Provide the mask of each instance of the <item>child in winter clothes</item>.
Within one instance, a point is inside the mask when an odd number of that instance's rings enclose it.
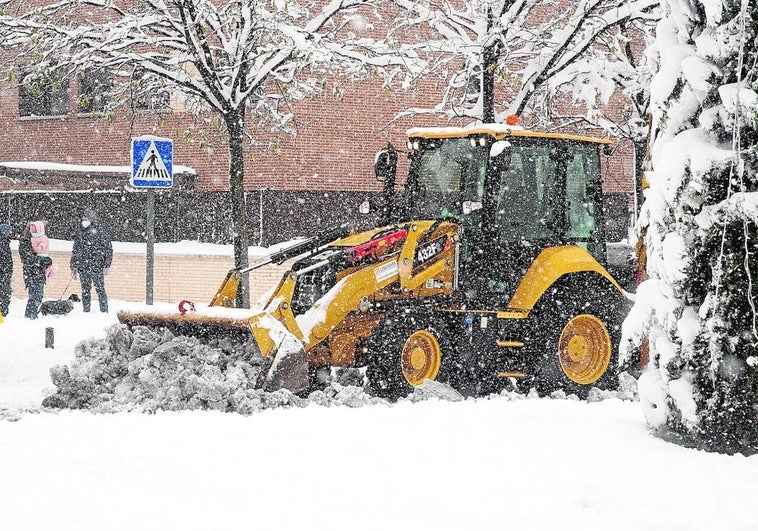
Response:
[[[23,267],[23,275],[24,281],[28,294],[28,300],[25,313],[25,317],[31,319],[36,319],[43,297],[46,280],[51,271],[52,261],[49,256],[36,254],[32,244],[32,225],[35,225],[35,232],[39,234],[38,229],[37,222],[31,222],[27,226],[23,233],[19,239],[19,253]]]
[[[45,233],[44,223],[40,221],[36,221],[29,224],[31,237],[30,239],[32,248],[37,255],[41,257],[49,257],[49,240]],[[44,271],[46,277],[49,278],[54,274],[54,266],[47,266]]]

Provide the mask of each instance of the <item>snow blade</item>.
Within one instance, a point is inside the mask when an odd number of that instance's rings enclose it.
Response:
[[[175,313],[141,312],[119,312],[118,317],[120,322],[130,328],[145,326],[152,328],[164,328],[176,335],[195,337],[203,341],[229,339],[245,341],[255,339],[254,343],[260,341],[265,345],[271,344],[272,348],[266,350],[263,354],[270,364],[266,377],[261,386],[263,390],[270,391],[286,389],[294,393],[305,391],[309,388],[309,361],[302,342],[293,335],[281,324],[268,314],[253,310],[227,309],[217,310],[213,308],[207,308],[196,312]],[[269,326],[259,326],[261,317]],[[256,351],[261,354],[260,348],[256,344]],[[255,323],[251,328],[251,320]]]
[[[179,335],[195,336],[201,338],[213,338],[228,335],[245,335],[250,336],[249,317],[236,317],[208,315],[193,313],[180,314],[140,312],[119,312],[118,318],[121,323],[130,327],[139,326],[164,327]]]

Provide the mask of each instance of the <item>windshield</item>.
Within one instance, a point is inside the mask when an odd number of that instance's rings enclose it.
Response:
[[[412,210],[416,216],[423,218],[435,218],[453,215],[458,216],[462,213],[462,205],[464,201],[483,201],[484,183],[487,167],[488,149],[478,144],[472,147],[470,138],[455,138],[453,139],[431,140],[424,141],[420,150],[416,155],[416,193],[412,194]]]

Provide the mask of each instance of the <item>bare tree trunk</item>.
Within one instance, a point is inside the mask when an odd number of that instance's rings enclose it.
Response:
[[[648,143],[646,139],[642,138],[638,138],[633,141],[635,160],[635,210],[634,216],[635,222],[639,215],[639,211],[643,200],[643,176],[645,168],[645,160],[647,155]]]
[[[485,45],[482,56],[482,123],[495,123],[495,105],[494,96],[495,72],[500,51],[499,43],[495,42],[490,44]],[[488,29],[492,27],[493,19],[492,6],[487,6],[487,19]]]
[[[244,110],[228,113],[225,117],[229,135],[229,174],[233,239],[235,268],[242,268],[248,266],[248,253],[249,239],[246,215],[246,203],[244,191],[244,155],[243,151],[244,143]],[[236,306],[246,308],[250,307],[249,277],[243,274],[237,296]]]
[[[495,76],[494,72],[497,58],[496,52],[491,45],[484,49],[482,71],[482,123],[495,123],[494,81]]]

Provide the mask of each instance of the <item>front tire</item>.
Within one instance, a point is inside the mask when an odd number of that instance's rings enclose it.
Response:
[[[375,394],[393,401],[406,396],[426,380],[449,381],[448,368],[451,364],[450,353],[444,332],[444,328],[427,314],[398,312],[389,316],[378,325],[372,334],[368,344],[369,358],[366,373],[369,384]]]

